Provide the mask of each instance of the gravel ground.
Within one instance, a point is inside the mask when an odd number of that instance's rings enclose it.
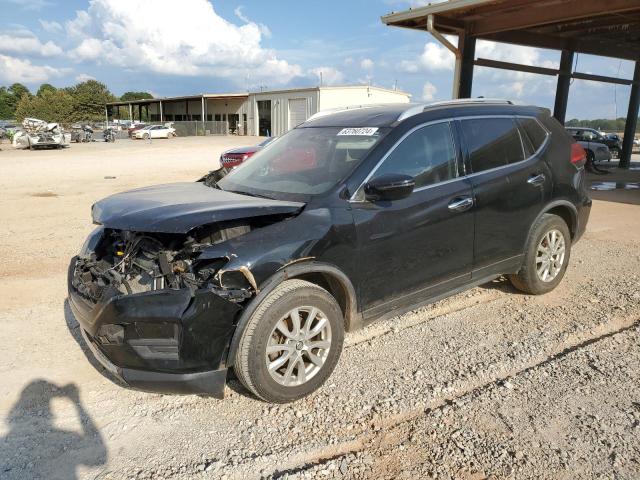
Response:
[[[600,478],[631,479],[640,478],[640,220],[638,206],[596,201],[586,237],[575,246],[567,276],[558,289],[542,298],[519,294],[503,279],[347,336],[345,351],[331,379],[317,394],[290,405],[274,406],[252,399],[235,380],[229,383],[225,401],[193,396],[163,396],[120,387],[86,358],[75,322],[65,304],[65,265],[90,229],[88,205],[108,193],[144,184],[193,179],[206,169],[229,139],[176,139],[163,146],[117,143],[117,152],[100,143],[58,152],[0,152],[0,213],[3,224],[0,283],[3,292],[0,347],[0,479],[37,478],[346,478]]]

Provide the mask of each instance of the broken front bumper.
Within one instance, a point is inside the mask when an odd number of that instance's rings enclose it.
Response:
[[[191,290],[161,290],[128,295],[118,294],[97,303],[86,300],[73,286],[72,281],[75,270],[76,257],[69,266],[68,281],[69,305],[80,326],[84,338],[95,357],[107,370],[134,388],[163,393],[187,393],[206,394],[222,398],[226,377],[226,357],[230,341],[235,328],[235,318],[241,307],[209,291],[199,291],[192,295]]]

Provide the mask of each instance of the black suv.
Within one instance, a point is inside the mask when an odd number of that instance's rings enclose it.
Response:
[[[591,204],[584,187],[585,152],[544,109],[500,101],[478,100],[425,105],[386,105],[318,114],[266,147],[224,178],[214,172],[199,182],[162,185],[117,194],[96,203],[91,212],[97,227],[69,268],[69,303],[95,356],[109,370],[133,387],[160,392],[201,393],[222,397],[228,368],[232,367],[243,384],[258,397],[269,402],[289,402],[315,391],[330,376],[340,356],[345,332],[356,330],[375,320],[399,314],[507,274],[519,290],[539,295],[554,289],[565,274],[572,246],[584,232]]]

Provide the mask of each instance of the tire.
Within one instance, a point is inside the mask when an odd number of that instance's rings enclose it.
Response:
[[[294,401],[309,395],[320,387],[332,373],[339,359],[342,350],[344,338],[344,321],[342,312],[334,297],[321,287],[305,281],[293,279],[285,281],[275,288],[261,303],[253,313],[243,331],[235,357],[234,370],[241,383],[257,397],[265,401],[275,403],[285,403]],[[289,316],[294,309],[299,313],[300,333],[304,334],[304,328],[312,313],[317,310],[318,314],[312,319],[312,332],[322,327],[320,333],[303,341],[291,339],[275,327],[284,325],[290,334],[295,331],[293,316]],[[273,366],[280,365],[270,373],[267,362]],[[310,346],[321,344],[329,346],[325,349]],[[301,367],[298,359],[302,359],[305,374],[301,373]],[[267,345],[274,352],[267,356]],[[311,356],[315,357],[315,362],[311,362]],[[288,377],[290,384],[285,386]]]
[[[543,214],[534,226],[527,242],[523,265],[517,274],[508,277],[515,288],[528,294],[539,295],[547,293],[555,289],[562,280],[569,262],[571,249],[571,238],[569,229],[566,223],[561,217],[551,214]],[[549,236],[554,232],[559,233],[564,243],[564,249],[562,257],[558,254],[550,256],[554,261],[547,263],[542,263],[538,268],[538,258],[539,248],[549,247]],[[544,269],[545,264],[550,265],[548,270]],[[547,279],[543,278],[548,271]],[[538,271],[542,269],[542,274]]]
[[[589,150],[587,150],[587,161],[592,164],[596,163],[595,162],[595,155],[593,151]]]

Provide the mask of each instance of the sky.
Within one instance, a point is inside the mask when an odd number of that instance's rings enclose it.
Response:
[[[35,90],[44,82],[60,87],[93,78],[105,83],[115,95],[120,95],[126,91],[147,91],[158,97],[204,93],[237,92],[312,86],[323,85],[366,84],[399,89],[411,94],[414,102],[429,102],[451,98],[454,56],[427,33],[385,26],[380,20],[381,15],[426,3],[420,0],[324,0],[320,1],[270,0],[0,0],[0,86],[20,82]],[[472,96],[503,98],[552,108],[556,81],[554,77],[476,67]],[[576,80],[571,87],[567,118],[612,118],[626,116],[630,87]],[[477,57],[558,68],[560,52],[479,41],[476,48]],[[633,63],[626,61],[580,54],[577,58],[577,71],[628,78],[633,75]]]

